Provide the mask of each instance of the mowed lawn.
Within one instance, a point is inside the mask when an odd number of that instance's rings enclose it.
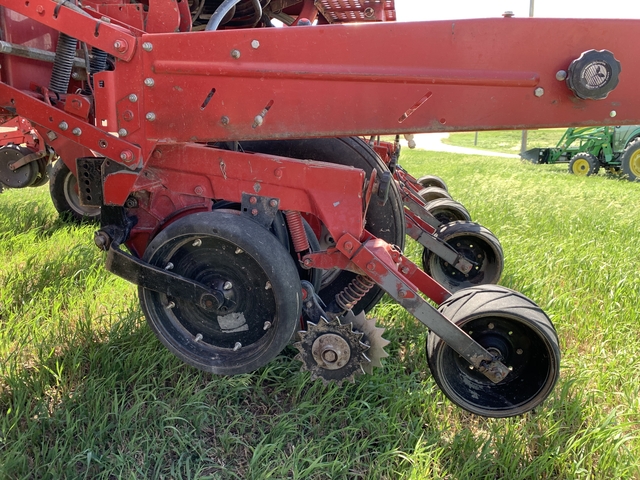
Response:
[[[507,259],[501,284],[524,293],[542,306],[557,327],[563,353],[561,379],[549,399],[535,411],[514,419],[485,419],[468,414],[445,399],[430,375],[425,360],[426,329],[391,301],[383,301],[374,311],[391,342],[384,368],[340,387],[310,381],[289,347],[274,362],[252,374],[225,378],[203,373],[181,363],[162,347],[147,327],[138,305],[136,288],[103,270],[104,255],[93,245],[94,226],[72,226],[59,220],[49,199],[47,187],[3,192],[0,202],[0,479],[139,479],[143,478],[280,479],[636,479],[640,478],[640,272],[640,185],[604,176],[580,178],[566,174],[566,166],[527,165],[517,160],[404,150],[400,163],[414,175],[435,174],[445,179],[454,198],[466,206],[474,220],[489,228],[501,241]],[[417,262],[422,251],[410,241],[406,251]]]

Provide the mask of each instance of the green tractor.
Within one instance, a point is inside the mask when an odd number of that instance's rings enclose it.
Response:
[[[633,126],[568,128],[555,148],[536,148],[528,150],[521,154],[522,159],[538,164],[569,163],[569,173],[585,176],[596,175],[601,167],[605,168],[611,172],[621,172],[631,181],[640,181],[640,125]]]

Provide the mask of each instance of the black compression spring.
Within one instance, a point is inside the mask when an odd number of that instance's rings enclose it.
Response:
[[[66,94],[68,89],[71,74],[77,46],[77,39],[60,32],[56,49],[56,54],[49,86],[49,90],[58,94]]]
[[[365,275],[360,275],[355,278],[339,293],[335,297],[335,301],[338,306],[344,310],[351,310],[359,300],[361,300],[375,284],[375,282]]]

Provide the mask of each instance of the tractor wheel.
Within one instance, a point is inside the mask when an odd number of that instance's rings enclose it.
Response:
[[[80,204],[78,189],[77,179],[61,159],[58,159],[50,173],[50,195],[54,206],[59,213],[61,217],[66,217],[77,223],[99,221],[100,217],[100,207],[85,206]]]
[[[427,341],[427,355],[429,367],[436,382],[446,396],[457,405],[472,413],[488,417],[507,417],[520,415],[538,406],[551,392],[559,376],[560,354],[558,338],[552,323],[545,313],[532,301],[519,293],[497,285],[483,285],[459,291],[440,305],[439,310],[447,319],[457,325],[509,368],[510,372],[503,381],[495,384],[478,371],[433,333],[429,333]]]
[[[468,274],[464,274],[425,248],[423,252],[423,268],[426,273],[451,292],[478,285],[495,284],[500,280],[504,265],[504,255],[498,239],[486,228],[474,222],[458,221],[443,225],[436,231],[435,236],[445,242],[466,259],[477,264]]]
[[[443,179],[437,176],[433,175],[427,175],[421,177],[417,179],[417,183],[421,185],[423,188],[432,187],[438,187],[448,191],[448,188],[446,184]]]
[[[581,176],[587,176],[596,175],[598,172],[600,167],[598,159],[594,156],[588,153],[583,152],[575,155],[571,158],[568,169],[569,173]]]
[[[344,138],[333,138],[242,142],[243,151],[255,152],[292,158],[315,160],[355,167],[364,170],[368,177],[374,168],[378,171],[378,179],[382,173],[388,172],[388,168],[376,153],[359,137],[348,137]],[[405,239],[404,208],[396,183],[392,182],[390,186],[389,197],[384,206],[372,199],[367,211],[366,220],[366,230],[389,243],[403,248]],[[323,272],[322,285],[319,295],[327,305],[357,277],[355,273],[338,270],[331,270]],[[381,288],[375,286],[352,308],[355,315],[363,311],[367,312],[374,307],[384,294]],[[317,232],[322,250],[335,245],[335,240],[325,231]]]
[[[439,187],[428,187],[424,188],[417,193],[422,198],[424,202],[429,202],[438,199],[444,198],[448,199],[452,199],[451,195],[446,190]]]
[[[425,209],[443,224],[449,223],[455,221],[471,221],[471,216],[464,206],[460,202],[445,198],[433,200],[425,204]]]
[[[627,177],[629,181],[640,181],[640,138],[638,138],[629,143],[623,152],[621,160],[621,167],[622,171]]]
[[[150,243],[143,258],[153,266],[165,268],[171,264],[172,272],[204,284],[218,291],[223,303],[211,308],[205,308],[193,302],[139,287],[139,298],[148,323],[161,342],[180,359],[195,367],[208,372],[231,375],[251,372],[271,361],[289,342],[297,326],[301,310],[301,287],[296,267],[289,253],[272,233],[247,217],[234,212],[214,211],[193,214],[178,220],[159,233]]]

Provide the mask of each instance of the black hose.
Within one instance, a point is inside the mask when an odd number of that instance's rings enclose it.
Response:
[[[205,28],[205,31],[209,31],[216,30],[229,11],[238,4],[242,0],[224,0],[220,6],[215,11],[209,20]],[[256,25],[262,16],[262,7],[259,0],[251,0],[256,12],[254,17]]]

